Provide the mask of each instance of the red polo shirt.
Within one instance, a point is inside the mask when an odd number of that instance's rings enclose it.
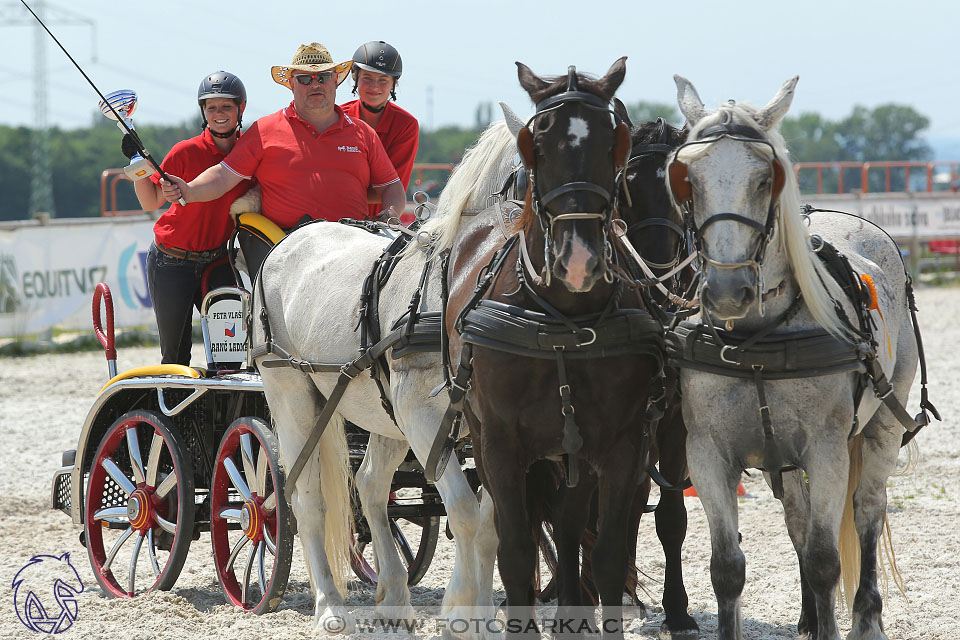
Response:
[[[398,106],[393,102],[388,102],[375,129],[396,171],[405,190],[408,188],[418,147],[419,125],[417,119],[411,114]],[[359,100],[354,100],[341,105],[344,113],[355,120],[360,120],[361,104]],[[376,215],[381,209],[381,205],[370,205],[371,215]]]
[[[400,180],[374,130],[363,122],[345,115],[340,107],[334,107],[340,119],[321,133],[299,117],[292,102],[286,108],[257,120],[244,135],[221,165],[244,179],[256,178],[261,187],[263,214],[283,228],[294,226],[305,214],[315,219],[337,220],[341,218],[364,219],[367,215],[367,188],[387,185]]]
[[[246,192],[252,183],[244,181],[214,201],[190,203],[184,206],[174,202],[160,217],[154,225],[156,241],[165,245],[192,251],[206,251],[215,249],[225,244],[234,228],[234,224],[228,212],[232,202]],[[160,167],[167,173],[180,177],[189,182],[208,168],[217,164],[227,155],[217,147],[208,128],[199,135],[180,142],[173,146],[162,162]],[[160,180],[160,173],[155,173],[150,179],[157,185]]]

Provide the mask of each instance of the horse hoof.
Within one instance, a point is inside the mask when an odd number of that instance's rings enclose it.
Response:
[[[699,630],[695,628],[693,629],[671,630],[664,623],[660,628],[658,635],[659,640],[698,640],[699,636]]]

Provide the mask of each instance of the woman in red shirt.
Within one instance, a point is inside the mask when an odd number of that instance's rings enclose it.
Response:
[[[408,187],[418,146],[419,126],[417,119],[411,114],[395,104],[397,83],[402,73],[402,60],[397,50],[384,41],[370,41],[358,48],[353,57],[352,75],[355,83],[352,92],[360,98],[343,104],[342,108],[348,116],[363,120],[376,131],[402,183],[404,190]],[[371,203],[370,216],[377,216],[381,207]],[[377,198],[371,197],[371,202],[379,202]]]
[[[147,280],[160,335],[162,363],[190,365],[193,309],[202,303],[201,281],[204,271],[209,264],[225,254],[225,245],[235,227],[229,213],[230,204],[250,187],[249,181],[243,181],[218,199],[208,202],[194,202],[184,205],[174,202],[160,217],[154,226],[155,240],[149,250],[146,263]],[[201,134],[174,145],[161,164],[163,171],[191,180],[208,168],[219,163],[234,146],[240,135],[241,120],[246,101],[246,90],[239,78],[228,72],[218,71],[205,77],[198,90],[198,102],[203,120]],[[166,202],[159,184],[160,174],[156,173],[149,178],[135,182],[137,196],[144,210],[157,210]],[[212,272],[209,281],[211,287],[235,284],[229,267]],[[124,150],[129,151],[130,144],[125,135]]]

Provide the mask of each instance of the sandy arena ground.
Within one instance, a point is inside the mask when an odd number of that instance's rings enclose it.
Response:
[[[49,509],[51,478],[63,450],[75,447],[82,422],[108,371],[101,352],[0,360],[0,622],[0,638],[24,638],[34,635],[17,620],[11,583],[16,573],[33,555],[70,553],[86,587],[78,602],[79,618],[61,637],[125,639],[226,638],[302,638],[311,636],[312,598],[299,545],[295,549],[290,582],[281,610],[261,617],[246,615],[225,603],[211,561],[209,535],[194,542],[185,567],[174,589],[130,600],[106,599],[96,583],[76,529],[64,514]],[[917,295],[929,369],[930,397],[945,419],[926,428],[917,438],[922,460],[913,475],[890,479],[888,511],[899,564],[907,589],[907,597],[892,589],[884,603],[884,620],[889,637],[904,640],[960,639],[960,430],[955,411],[960,391],[953,383],[960,367],[951,357],[960,342],[960,289],[922,289]],[[743,480],[748,493],[740,502],[740,526],[747,563],[747,580],[743,598],[745,638],[766,639],[795,638],[800,599],[797,561],[784,526],[780,507],[758,474]],[[701,627],[701,639],[715,638],[716,604],[709,577],[709,539],[704,513],[697,499],[688,499],[689,531],[684,550],[684,568],[691,610]],[[422,584],[414,588],[414,605],[439,605],[452,565],[453,545],[442,536],[436,557]],[[651,518],[641,523],[638,557],[652,593],[659,594],[664,565]],[[627,636],[655,639],[663,615],[655,602],[648,619],[628,622]],[[158,347],[121,350],[118,363],[121,370],[159,361]],[[348,605],[357,609],[373,604],[373,590],[354,581]],[[917,387],[907,406],[911,413],[917,411]],[[840,614],[842,632],[850,630],[846,614]]]

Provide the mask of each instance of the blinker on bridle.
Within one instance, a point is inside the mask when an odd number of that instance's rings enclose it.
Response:
[[[692,234],[702,267],[704,262],[719,269],[732,269],[747,267],[754,269],[756,296],[760,315],[764,315],[763,301],[766,295],[761,269],[767,247],[772,239],[779,210],[778,197],[785,184],[785,172],[772,144],[762,133],[751,127],[730,122],[728,113],[728,121],[705,129],[692,141],[688,141],[676,149],[668,166],[669,186],[675,200],[682,210],[685,223]],[[678,159],[679,153],[688,146],[711,144],[723,138],[750,144],[763,144],[770,148],[772,155],[769,161],[772,181],[771,197],[765,222],[761,223],[745,216],[730,212],[717,213],[709,217],[698,227],[694,219],[692,186],[688,177],[688,166]],[[740,262],[722,262],[709,257],[704,246],[704,232],[710,225],[723,221],[731,221],[748,226],[759,234],[752,257]],[[781,285],[770,291],[773,296],[783,291]]]

